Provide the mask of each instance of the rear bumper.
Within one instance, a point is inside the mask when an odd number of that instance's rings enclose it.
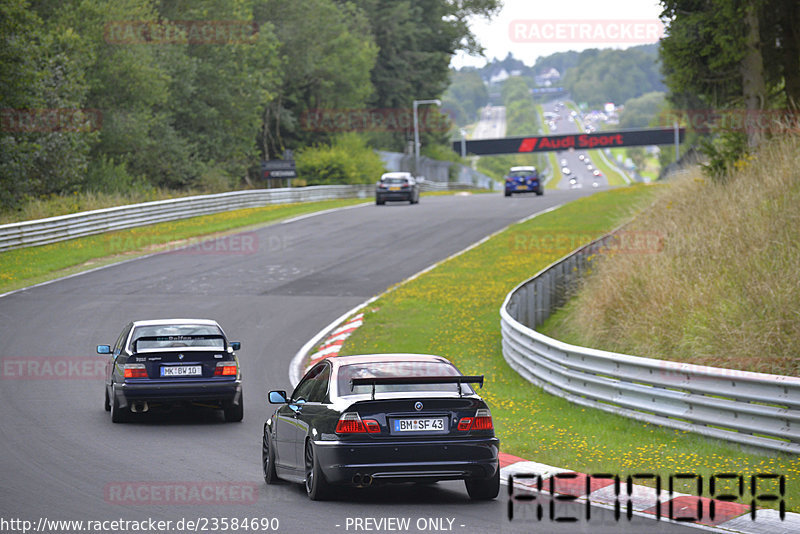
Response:
[[[498,468],[499,438],[475,438],[459,440],[446,439],[412,442],[399,442],[391,441],[362,443],[315,441],[315,453],[327,481],[332,484],[355,485],[354,477],[370,476],[374,482],[397,482],[472,479],[484,479],[494,476]]]
[[[120,407],[126,407],[131,403],[140,401],[169,403],[186,402],[228,402],[238,405],[241,399],[242,391],[241,379],[233,380],[208,380],[179,383],[174,382],[154,383],[150,382],[117,384],[115,389]]]
[[[413,191],[388,191],[376,193],[376,200],[395,201],[410,201],[414,196]]]
[[[508,186],[505,188],[506,192],[515,193],[537,192],[541,188],[540,183],[535,185],[531,185],[523,189],[517,186]]]

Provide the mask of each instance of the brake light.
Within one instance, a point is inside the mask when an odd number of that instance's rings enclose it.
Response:
[[[491,414],[488,409],[477,409],[471,428],[473,430],[493,430],[493,423]]]
[[[476,412],[475,417],[465,417],[460,419],[457,426],[459,431],[478,430],[493,430],[493,423],[490,411],[487,409],[478,409]]]
[[[214,376],[236,376],[238,371],[238,367],[236,362],[217,362],[215,369]]]
[[[362,420],[357,412],[345,412],[340,418],[337,424],[336,433],[342,434],[357,433],[380,433],[380,424],[375,420],[370,419],[366,420]]]
[[[124,378],[146,378],[148,377],[146,368],[144,364],[124,364]]]

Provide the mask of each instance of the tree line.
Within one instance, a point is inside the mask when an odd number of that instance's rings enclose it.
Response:
[[[0,203],[8,210],[30,198],[81,191],[122,191],[137,187],[192,188],[229,188],[258,181],[260,161],[283,156],[284,151],[333,144],[341,131],[308,128],[302,120],[312,110],[410,109],[413,99],[440,97],[448,85],[450,57],[458,50],[476,52],[481,49],[466,24],[471,15],[491,16],[498,8],[498,0],[302,0],[181,1],[177,0],[75,0],[51,1],[5,0],[0,6],[0,110]],[[387,149],[404,149],[410,134],[408,127],[365,132],[354,144]],[[446,138],[446,132],[426,132],[431,142]]]

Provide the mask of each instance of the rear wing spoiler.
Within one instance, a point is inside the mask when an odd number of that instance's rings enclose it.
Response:
[[[194,340],[204,340],[217,339],[221,340],[223,348],[227,351],[227,342],[224,336],[220,334],[204,334],[200,335],[186,335],[164,336],[145,336],[135,339],[132,344],[133,353],[138,353],[138,343],[143,341],[172,342],[178,342]],[[163,348],[170,348],[168,347],[160,347]]]
[[[432,376],[410,377],[377,377],[353,378],[350,382],[352,392],[357,385],[372,385],[371,395],[374,401],[375,395],[375,385],[404,385],[411,384],[415,385],[426,384],[458,384],[458,388],[459,396],[463,396],[463,391],[460,384],[467,383],[478,383],[482,389],[484,381],[484,375],[459,375],[455,376]]]

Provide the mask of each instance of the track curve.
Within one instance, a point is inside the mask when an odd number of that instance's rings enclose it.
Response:
[[[253,232],[258,247],[250,254],[224,252],[196,254],[178,251],[151,256],[0,297],[0,358],[5,366],[0,386],[0,444],[4,453],[0,462],[0,515],[4,518],[97,520],[158,518],[175,522],[199,517],[278,518],[281,532],[347,532],[347,518],[409,517],[414,532],[418,518],[453,518],[452,530],[462,532],[531,531],[537,522],[507,521],[505,497],[489,503],[471,503],[461,483],[441,483],[433,486],[387,488],[370,494],[346,492],[334,502],[310,503],[298,485],[264,486],[260,465],[260,430],[269,412],[265,397],[268,389],[289,389],[288,368],[291,358],[306,341],[338,315],[377,293],[510,223],[548,207],[592,193],[585,191],[548,191],[544,197],[524,196],[507,199],[498,194],[424,197],[419,205],[365,206],[268,226]],[[226,424],[218,413],[197,411],[148,416],[138,423],[114,426],[102,406],[102,378],[21,379],[4,372],[7,361],[91,360],[97,343],[112,343],[124,323],[134,319],[184,316],[217,318],[231,338],[243,341],[240,356],[244,373],[245,417],[241,424]],[[229,503],[219,499],[200,505],[153,499],[121,504],[109,492],[120,485],[151,484],[237,484],[255,489],[254,501]],[[684,527],[634,518],[631,524],[613,522],[606,510],[596,509],[591,522],[564,524],[546,521],[546,530],[577,531],[679,531]]]

